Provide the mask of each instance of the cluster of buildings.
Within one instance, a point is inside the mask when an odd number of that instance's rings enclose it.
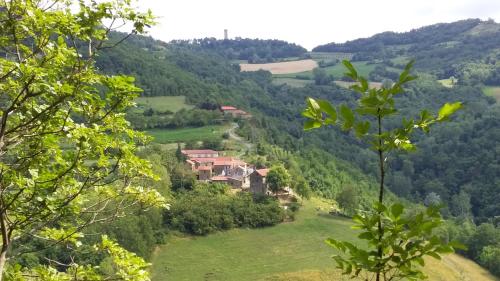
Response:
[[[202,181],[228,184],[233,188],[248,191],[254,193],[269,194],[266,178],[269,169],[258,169],[237,158],[233,157],[221,156],[218,151],[205,149],[199,150],[182,150],[182,154],[186,157],[186,162],[191,169],[196,173],[198,180]]]
[[[222,112],[224,116],[230,116],[234,118],[240,118],[247,119],[252,117],[252,115],[244,111],[232,106],[221,106],[220,109]]]

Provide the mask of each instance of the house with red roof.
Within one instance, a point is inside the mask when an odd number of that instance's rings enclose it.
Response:
[[[255,193],[265,194],[269,194],[268,186],[266,177],[269,171],[269,169],[258,169],[251,173],[250,176],[250,192]]]
[[[233,117],[234,118],[248,118],[252,117],[251,114],[232,106],[221,106],[221,108],[220,108],[222,112],[225,116],[229,115]]]
[[[216,182],[229,184],[234,188],[248,188],[250,183],[248,176],[253,172],[253,169],[249,167],[247,163],[235,157],[219,156],[219,152],[211,150],[182,150],[183,154],[188,158],[186,162],[190,167],[192,171],[196,172],[198,180]]]

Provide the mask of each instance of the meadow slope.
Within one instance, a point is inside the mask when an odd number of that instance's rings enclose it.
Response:
[[[153,259],[152,275],[153,281],[176,280],[272,280],[276,281],[287,280],[305,281],[328,280],[352,280],[343,277],[334,268],[334,262],[330,257],[334,251],[323,242],[327,237],[334,237],[359,243],[356,239],[356,232],[350,228],[350,220],[328,215],[328,203],[314,199],[305,203],[294,222],[281,224],[274,227],[259,229],[237,229],[225,232],[221,232],[204,237],[171,237],[168,243],[158,248],[155,252]],[[450,255],[439,261],[430,258],[426,270],[431,280],[454,281],[464,280],[475,281],[490,281],[497,280],[485,270],[473,262],[457,255]]]

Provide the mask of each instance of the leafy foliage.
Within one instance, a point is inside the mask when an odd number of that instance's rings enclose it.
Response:
[[[282,221],[285,217],[284,210],[280,207],[278,202],[269,197],[259,197],[253,198],[251,194],[243,193],[236,195],[229,195],[225,190],[228,186],[213,184],[215,185],[202,185],[189,192],[179,194],[177,199],[172,205],[171,209],[167,212],[165,217],[166,223],[170,228],[196,235],[205,235],[220,230],[227,230],[236,227],[262,227],[274,225]]]
[[[2,94],[0,106],[0,154],[1,160],[0,193],[0,219],[2,242],[0,258],[0,280],[7,259],[21,256],[28,247],[14,242],[28,239],[50,241],[49,246],[63,244],[70,248],[81,247],[82,229],[91,224],[110,220],[122,214],[133,205],[167,207],[165,199],[154,189],[142,185],[144,178],[156,178],[149,163],[136,155],[136,143],[146,143],[148,137],[130,128],[123,114],[141,90],[134,85],[134,78],[125,76],[111,76],[98,73],[94,65],[95,53],[112,46],[107,45],[108,33],[115,27],[106,24],[109,20],[132,23],[135,33],[143,33],[145,27],[153,23],[151,12],[137,13],[130,8],[130,1],[81,2],[75,7],[70,0],[48,7],[48,3],[36,1],[0,1],[0,9],[2,58],[0,58],[0,90]],[[71,263],[63,272],[50,265],[36,268],[21,268],[13,264],[7,264],[16,281],[37,278],[45,280],[96,280],[101,278],[92,266]],[[116,277],[129,280],[148,280],[144,260],[124,250],[104,236],[98,250],[107,251],[117,269]],[[82,42],[88,45],[84,52],[77,46]]]

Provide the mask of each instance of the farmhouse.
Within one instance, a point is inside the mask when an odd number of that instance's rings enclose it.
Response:
[[[250,192],[254,193],[267,194],[269,193],[268,189],[268,185],[266,179],[269,169],[257,169],[251,174],[250,175]]]
[[[206,181],[224,183],[231,185],[234,188],[249,188],[250,181],[249,180],[249,175],[255,170],[245,162],[239,159],[232,157],[218,156],[219,152],[211,150],[187,150],[182,153],[187,156],[186,164],[190,167],[192,171],[196,172],[198,180],[202,181]]]
[[[221,106],[221,108],[220,108],[224,116],[230,116],[234,118],[246,118],[244,119],[251,118],[252,116],[252,115],[244,111],[232,106]]]

